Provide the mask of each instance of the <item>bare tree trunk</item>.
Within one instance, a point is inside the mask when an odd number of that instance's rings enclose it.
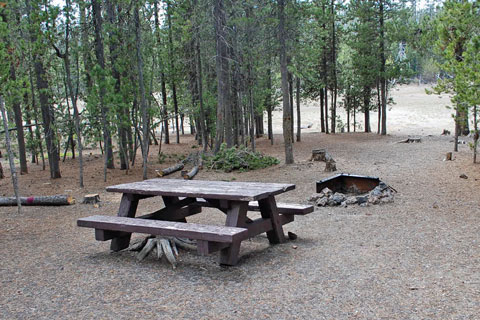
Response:
[[[288,73],[289,93],[289,100],[291,119],[291,127],[290,131],[292,135],[291,141],[294,143],[294,105],[293,84],[293,76],[291,72]],[[287,65],[289,64],[289,60],[287,57]]]
[[[270,65],[267,70],[267,87],[268,93],[266,97],[267,114],[268,132],[268,138],[270,141],[272,146],[274,144],[273,135],[273,125],[272,120],[273,104],[271,92],[272,92],[272,87],[271,70]]]
[[[326,86],[324,89],[324,106],[325,110],[324,114],[325,118],[325,133],[328,134],[329,134],[329,124],[328,107],[328,89]],[[326,77],[325,80],[326,81],[327,81]]]
[[[367,133],[371,132],[370,127],[370,112],[369,114],[370,108],[370,94],[371,88],[368,86],[364,86],[363,98],[364,100],[364,111],[365,123],[365,127],[364,131]]]
[[[147,172],[149,144],[149,122],[147,110],[147,106],[143,73],[143,60],[141,50],[141,34],[140,25],[139,10],[139,6],[137,3],[134,10],[135,28],[136,50],[137,60],[138,76],[139,88],[140,86],[141,104],[142,118],[143,150],[142,156],[143,160],[143,180],[147,179]],[[178,136],[178,130],[177,133]]]
[[[325,123],[324,106],[324,94],[323,87],[320,91],[320,116],[321,132],[324,132],[325,134]]]
[[[474,126],[473,146],[473,163],[476,163],[477,157],[477,150],[479,138],[478,124],[477,113],[477,108],[476,104],[473,108]]]
[[[10,136],[8,128],[8,123],[6,114],[5,109],[3,96],[0,96],[0,110],[2,115],[5,132],[6,142],[8,155],[9,157],[9,161],[12,179],[13,186],[16,199],[18,208],[18,213],[21,214],[21,204],[18,185],[17,176],[15,167],[14,162],[14,157],[13,153],[11,149]]]
[[[99,99],[101,112],[101,117],[103,129],[103,134],[105,153],[104,176],[104,182],[107,178],[107,168],[112,169],[114,168],[114,162],[111,136],[108,118],[108,108],[105,103],[104,98],[106,94],[105,86],[101,84],[100,87]],[[92,6],[94,22],[95,36],[95,51],[98,63],[102,71],[99,78],[99,82],[105,82],[105,74],[103,73],[105,69],[104,48],[102,36],[102,28],[103,20],[101,14],[101,5],[99,0],[92,0]]]
[[[335,0],[331,0],[331,4],[330,4],[332,24],[331,43],[331,61],[332,67],[331,65],[332,70],[331,71],[333,84],[333,88],[331,90],[332,97],[331,98],[331,132],[334,133],[336,132],[336,109],[337,87],[336,62],[337,57],[336,52],[336,41],[335,18]]]
[[[377,92],[377,98],[378,114],[377,133],[378,134],[382,133],[381,132],[381,121],[382,107],[382,103],[380,85],[380,81],[378,78],[376,86]]]
[[[381,62],[380,77],[381,104],[381,135],[386,135],[387,133],[386,123],[387,119],[387,104],[386,89],[387,91],[386,84],[385,67],[386,61],[385,57],[384,22],[384,0],[379,0],[380,8],[380,58]]]
[[[208,136],[206,128],[206,118],[204,105],[203,98],[203,83],[202,66],[200,46],[200,39],[198,31],[198,23],[195,27],[195,50],[196,68],[198,96],[198,100],[200,108],[200,124],[202,143],[203,151],[207,151],[208,142],[207,140]],[[195,10],[197,10],[196,7],[196,0],[195,1]]]
[[[214,0],[214,19],[216,43],[216,69],[218,85],[217,86],[218,99],[217,112],[216,138],[214,151],[217,152],[224,138],[227,144],[227,147],[233,147],[232,121],[231,106],[229,99],[229,92],[230,88],[229,83],[229,64],[227,55],[226,30],[226,17],[224,5],[222,0]]]
[[[175,82],[176,75],[173,52],[174,48],[173,47],[173,37],[172,33],[171,14],[171,7],[170,0],[167,0],[167,9],[166,11],[167,15],[168,29],[169,49],[170,75],[169,73],[172,88],[172,92],[175,116],[176,143],[179,144],[180,142],[180,138],[179,117],[178,119],[179,114],[176,87],[176,80]]]
[[[299,77],[297,75],[296,80],[296,96],[297,116],[297,134],[296,138],[299,143],[301,140],[301,118],[300,99],[300,88],[301,82]]]
[[[36,139],[35,141],[35,145],[38,143],[40,154],[42,161],[42,170],[46,170],[45,160],[42,142],[41,139],[41,135],[38,122],[38,113],[35,96],[35,88],[33,78],[33,72],[31,69],[31,64],[29,64],[29,81],[31,90],[32,100],[32,105],[34,118],[35,128],[35,135]]]
[[[28,174],[28,169],[26,157],[26,152],[23,123],[21,107],[20,102],[20,98],[18,97],[14,99],[13,98],[13,102],[12,106],[14,113],[17,135],[18,149],[19,153],[20,167],[20,174]],[[15,67],[13,63],[11,63],[10,68],[10,77],[13,82],[17,80],[16,76]]]
[[[279,23],[278,27],[280,47],[279,48],[280,64],[282,84],[283,106],[283,131],[285,150],[285,164],[291,164],[294,162],[292,142],[291,122],[292,122],[291,108],[289,104],[288,73],[287,65],[286,46],[285,16],[285,0],[278,0],[278,13]]]

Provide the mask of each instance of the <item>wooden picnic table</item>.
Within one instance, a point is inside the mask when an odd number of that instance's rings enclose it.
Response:
[[[107,187],[107,191],[123,193],[116,222],[115,218],[98,216],[80,219],[77,225],[95,228],[97,240],[107,240],[112,239],[111,250],[118,251],[127,248],[130,242],[131,232],[140,232],[168,236],[181,236],[197,240],[198,251],[203,254],[207,254],[220,250],[220,263],[226,265],[235,265],[238,261],[240,246],[242,241],[253,236],[266,232],[270,243],[282,243],[286,241],[282,225],[294,221],[294,214],[306,214],[313,211],[313,206],[294,205],[288,204],[277,207],[275,196],[294,189],[295,185],[291,184],[248,182],[205,181],[197,180],[159,179],[150,179],[145,181],[123,184]],[[201,207],[212,207],[220,210],[226,214],[225,227],[193,224],[185,222],[187,217],[201,212]],[[125,219],[135,217],[139,200],[160,195],[163,200],[165,207],[152,213],[140,216],[135,219]],[[252,220],[247,217],[248,210],[260,211],[261,218]],[[107,222],[105,218],[113,218]]]

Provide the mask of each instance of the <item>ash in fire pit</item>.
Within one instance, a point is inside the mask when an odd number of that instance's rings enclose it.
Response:
[[[317,194],[312,195],[308,200],[314,203],[318,206],[344,206],[356,204],[364,206],[371,204],[387,203],[393,201],[395,190],[376,177],[372,177],[346,174],[340,174],[317,182]]]

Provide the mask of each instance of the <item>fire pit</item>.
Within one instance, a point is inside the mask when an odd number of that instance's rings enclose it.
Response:
[[[372,190],[379,185],[381,181],[378,177],[373,177],[357,175],[347,174],[342,173],[322,180],[316,183],[316,192],[318,193],[322,191],[323,189],[328,188],[333,192],[350,193],[355,194],[359,194],[366,193]]]
[[[321,180],[316,183],[316,189],[317,193],[308,198],[310,202],[314,202],[318,206],[344,206],[356,204],[365,206],[369,204],[375,204],[392,202],[395,190],[383,182],[377,177],[373,177],[348,174],[339,174],[332,177]]]

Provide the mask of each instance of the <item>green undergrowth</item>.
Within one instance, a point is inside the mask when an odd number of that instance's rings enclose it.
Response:
[[[213,155],[204,155],[204,161],[208,169],[221,170],[227,172],[235,171],[236,170],[243,171],[254,170],[268,167],[279,164],[279,160],[277,158],[260,153],[251,151],[244,147],[234,148],[236,147],[228,148],[227,149],[226,144],[222,144],[219,151]]]

